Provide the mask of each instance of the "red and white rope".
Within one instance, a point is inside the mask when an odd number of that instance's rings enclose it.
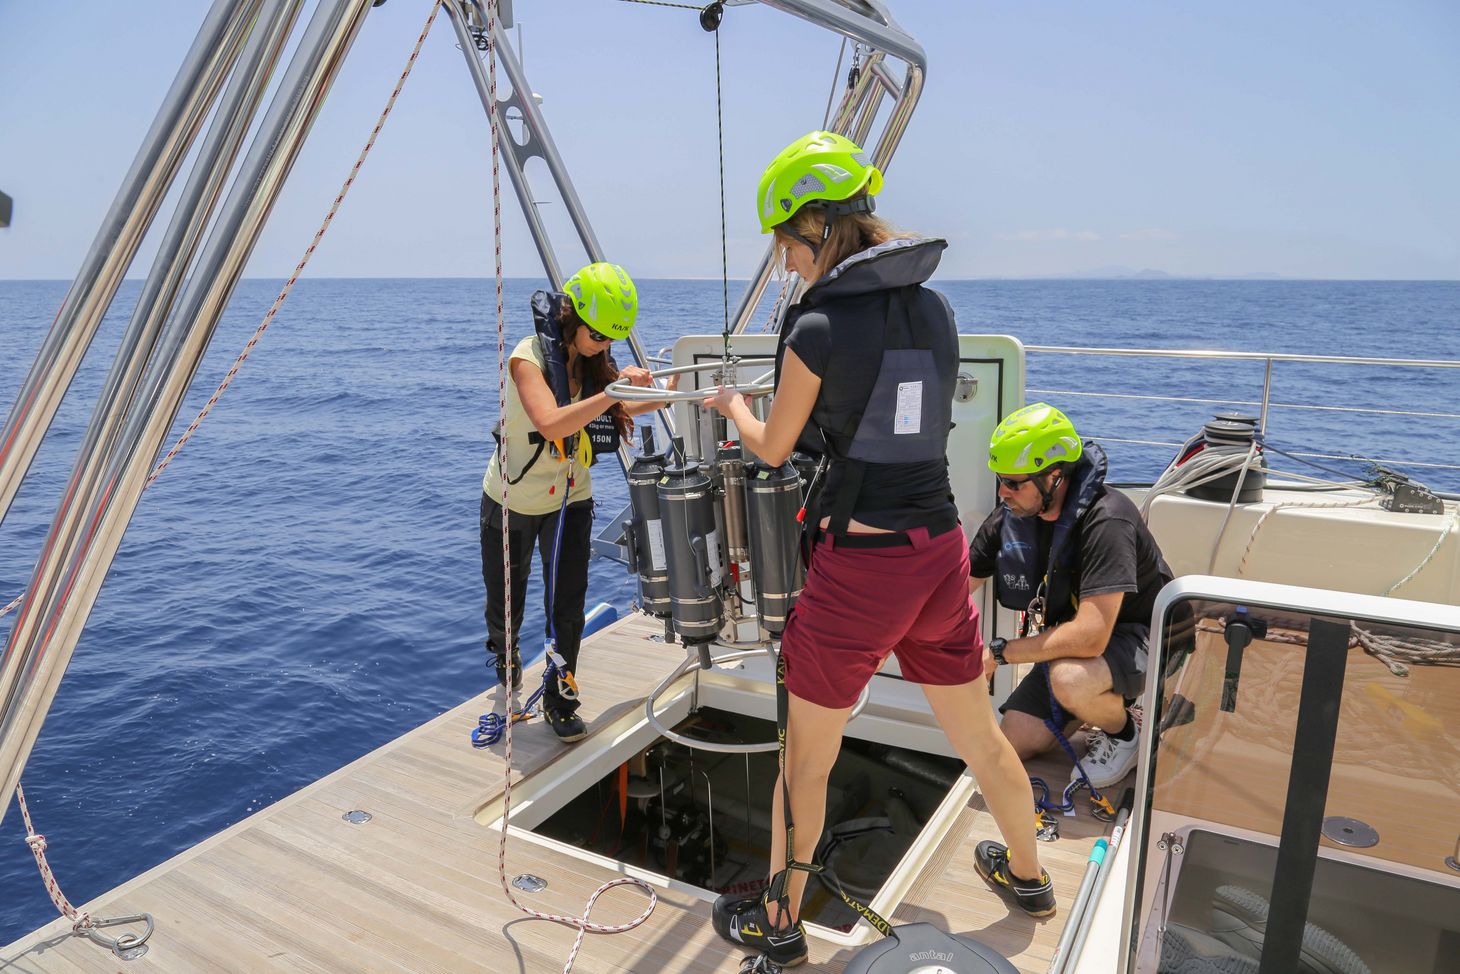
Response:
[[[373,147],[416,61],[440,9],[441,0],[437,0],[432,5],[429,15],[398,81],[365,145],[311,242],[253,335],[244,347],[214,393],[190,425],[149,476],[149,485],[157,478],[188,441],[228,387],[263,335],[302,274],[350,189],[363,163]]]
[[[92,925],[92,919],[87,912],[78,910],[71,904],[60,888],[45,856],[47,845],[45,837],[35,831],[23,788],[17,783],[16,796],[23,819],[26,832],[26,842],[33,854],[48,894],[59,912],[67,919],[73,921],[73,930],[79,931]]]
[[[526,906],[517,899],[507,877],[507,838],[510,819],[513,758],[513,728],[516,722],[506,721],[505,774],[502,827],[499,838],[499,879],[501,887],[510,902],[523,914],[577,928],[577,936],[563,968],[563,974],[570,974],[586,933],[611,934],[632,930],[646,921],[658,904],[654,889],[641,880],[629,877],[613,880],[598,887],[588,899],[581,915],[571,916],[541,912]],[[499,416],[505,418],[507,406],[506,387],[507,375],[505,322],[503,293],[502,236],[499,149],[501,128],[496,86],[496,0],[484,0],[487,13],[487,52],[489,87],[493,199]],[[501,513],[505,616],[503,653],[506,661],[506,678],[503,687],[511,709],[515,710],[513,682],[511,565],[507,476],[499,477],[502,492]],[[610,925],[595,923],[588,919],[598,899],[612,888],[626,885],[638,886],[648,894],[649,902],[640,915],[622,924]],[[499,469],[505,472],[507,465],[507,436],[503,435],[499,449]]]
[[[416,61],[440,9],[440,0],[436,0],[404,68],[374,128],[311,242],[259,325],[203,408],[147,478],[147,486],[151,485],[183,448],[226,391],[288,297],[314,253],[353,184],[366,158],[372,149]],[[1,618],[22,604],[25,596],[23,592],[0,610]]]

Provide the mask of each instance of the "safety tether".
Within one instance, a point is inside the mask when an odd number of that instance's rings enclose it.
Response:
[[[441,0],[435,0],[409,57],[373,129],[316,233],[254,333],[205,405],[149,476],[144,489],[151,486],[183,448],[225,392],[291,292],[327,231],[376,141],[414,66],[439,10]],[[149,914],[104,919],[94,918],[72,906],[64,895],[45,857],[47,843],[44,836],[35,832],[23,789],[17,782],[16,797],[27,831],[26,841],[33,853],[50,897],[63,916],[73,921],[73,930],[117,953],[141,946],[151,934],[153,925]],[[146,923],[146,930],[140,937],[129,934],[114,939],[101,933],[99,927],[132,922]],[[1,618],[24,602],[26,592],[22,591],[0,610]]]
[[[602,884],[589,897],[579,917],[540,912],[524,905],[516,898],[507,876],[506,861],[508,826],[510,821],[513,756],[513,720],[506,720],[505,728],[503,812],[498,851],[499,883],[509,902],[524,914],[576,928],[577,934],[562,973],[569,974],[587,933],[612,934],[634,929],[648,919],[657,905],[657,895],[651,886],[638,878],[625,877]],[[502,244],[500,159],[501,124],[496,82],[496,38],[497,0],[484,0],[487,21],[485,35],[488,66],[490,135],[491,139],[499,415],[505,416],[507,371]],[[640,915],[622,924],[608,925],[593,923],[588,918],[599,897],[616,886],[635,885],[648,895],[649,903]],[[509,524],[508,485],[502,485],[502,553],[506,606],[504,636],[506,644],[504,693],[515,702],[512,638],[511,561]],[[502,460],[505,466],[507,444],[504,436]]]

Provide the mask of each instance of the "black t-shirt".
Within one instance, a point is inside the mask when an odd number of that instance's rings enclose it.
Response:
[[[881,291],[837,299],[832,318],[819,306],[797,313],[784,343],[822,382],[810,421],[798,441],[798,448],[817,455],[826,451],[817,426],[831,436],[844,432],[842,426],[865,407],[882,365],[879,351],[884,341],[887,299]],[[872,527],[895,530],[955,523],[957,515],[949,484],[946,457],[931,461],[891,464],[867,463],[852,517]],[[823,515],[832,511],[842,477],[839,465],[830,465],[823,487],[820,504]],[[923,288],[918,310],[925,314],[952,317],[942,296]],[[837,356],[837,374],[828,376],[834,341],[846,348],[865,349],[866,354]],[[956,350],[950,366],[957,368]]]
[[[1080,546],[1076,577],[1071,586],[1079,598],[1114,592],[1124,593],[1117,622],[1149,624],[1159,590],[1174,577],[1136,506],[1124,494],[1107,488],[1079,521],[1075,543]],[[996,557],[1000,548],[1002,524],[1008,510],[1001,505],[981,525],[970,546],[970,576],[996,579]],[[1053,522],[1039,520],[1039,570],[1041,577],[1047,569],[1048,550],[1053,537]]]

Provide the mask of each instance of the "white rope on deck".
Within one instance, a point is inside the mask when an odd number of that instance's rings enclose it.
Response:
[[[563,968],[563,974],[570,974],[586,933],[611,934],[632,930],[648,920],[657,905],[657,894],[649,884],[637,878],[625,877],[602,884],[591,894],[579,916],[546,913],[529,908],[517,899],[507,877],[507,840],[510,824],[514,729],[516,721],[509,718],[516,711],[512,619],[510,534],[509,529],[508,480],[504,476],[501,480],[502,549],[505,605],[503,692],[509,703],[509,717],[506,721],[505,735],[503,811],[498,852],[499,882],[509,902],[524,914],[575,928],[577,933]],[[502,260],[502,233],[499,153],[501,126],[496,84],[496,36],[497,0],[484,0],[487,16],[486,32],[489,87],[495,268],[499,416],[505,417],[507,409],[506,393],[507,367],[505,347],[504,280]],[[613,925],[594,923],[588,919],[599,898],[617,886],[636,886],[648,894],[649,902],[640,915],[624,923]],[[507,469],[507,436],[500,439],[499,458],[502,469]]]

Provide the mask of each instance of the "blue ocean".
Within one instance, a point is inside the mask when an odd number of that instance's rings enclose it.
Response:
[[[142,500],[22,780],[64,890],[78,905],[486,689],[477,509],[497,403],[494,295],[490,280],[303,280],[210,420]],[[1460,360],[1460,282],[1142,281],[942,281],[964,331],[1010,334],[1030,345],[1180,348]],[[1364,477],[1365,457],[1384,459],[1437,490],[1460,491],[1454,446],[1460,427],[1460,372],[1281,363],[1273,371],[1273,402],[1341,407],[1341,411],[1274,408],[1269,443],[1284,452],[1326,455],[1275,464],[1281,469],[1346,479]],[[1263,364],[1029,354],[1029,386],[1069,411],[1084,434],[1107,440],[1114,481],[1150,481],[1218,406],[1197,400],[1254,401],[1262,397]],[[140,286],[127,282],[15,506],[0,528],[0,606],[25,587],[100,384]],[[0,282],[0,408],[8,409],[68,286],[63,282]],[[641,336],[652,351],[686,332],[718,332],[723,313],[720,281],[641,281]],[[0,943],[7,943],[55,916],[23,840],[21,817],[12,805],[0,826]],[[202,405],[269,305],[278,283],[258,280],[241,284],[179,418],[178,433]],[[620,565],[594,561],[589,599],[628,606],[634,586]],[[531,280],[513,280],[506,289],[510,333],[526,334]],[[626,502],[623,481],[609,463],[594,478],[603,518]],[[526,633],[543,630],[540,582],[533,583]]]

